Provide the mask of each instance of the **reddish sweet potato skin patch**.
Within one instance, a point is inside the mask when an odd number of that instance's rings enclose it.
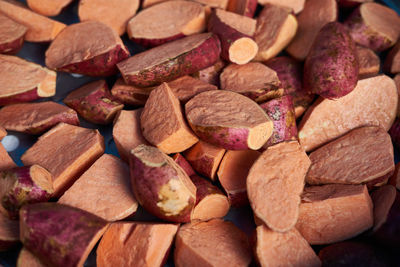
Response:
[[[5,97],[0,97],[0,106],[8,105],[13,104],[21,103],[26,102],[30,102],[39,99],[40,97],[37,92],[37,88],[34,88],[34,89],[21,93],[18,94]]]

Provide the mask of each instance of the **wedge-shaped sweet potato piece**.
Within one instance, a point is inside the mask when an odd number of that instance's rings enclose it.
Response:
[[[61,13],[62,9],[68,5],[74,0],[27,0],[27,4],[31,10],[32,9],[35,12],[45,16],[56,16]]]
[[[317,149],[310,154],[310,159],[312,164],[306,178],[307,184],[330,184],[334,183],[341,184],[364,184],[373,185],[382,181],[382,179],[389,178],[393,173],[395,167],[394,162],[393,146],[389,135],[386,131],[379,127],[362,127],[353,130],[341,137]]]
[[[142,87],[154,86],[158,84],[176,79],[185,75],[189,75],[214,64],[219,58],[221,49],[218,37],[210,33],[196,34],[165,44],[135,55],[126,60],[121,62],[117,65],[125,81],[130,84]]]
[[[16,265],[18,267],[45,267],[44,263],[43,263],[34,255],[28,250],[27,249],[23,247],[19,253]]]
[[[195,1],[202,4],[212,8],[226,9],[228,4],[229,0],[193,0]]]
[[[372,227],[373,223],[373,205],[366,186],[364,185],[349,185],[332,184],[328,185],[306,187],[303,193],[299,216],[296,227],[305,239],[312,245],[332,243],[348,239],[357,235]]]
[[[351,36],[354,40],[357,43],[378,52],[383,51],[394,45],[400,36],[400,16],[393,10],[386,6],[376,3],[363,3],[348,17],[344,23],[349,29]]]
[[[37,164],[50,171],[53,177],[54,197],[59,196],[74,183],[77,178],[98,158],[104,153],[104,140],[100,133],[96,130],[88,129],[70,125],[64,123],[60,123],[40,137],[37,142],[22,155],[21,159],[24,165],[30,165]]]
[[[136,212],[138,205],[131,190],[129,168],[127,164],[112,155],[104,154],[63,194],[58,203],[63,204],[82,209],[98,216],[108,221],[115,221],[123,219],[130,216]]]
[[[0,13],[0,54],[15,54],[19,51],[23,44],[24,40],[25,33],[27,32],[27,27],[19,23]]]
[[[229,0],[228,6],[227,7],[227,11],[233,12],[238,14],[241,15],[249,17],[253,17],[256,11],[257,7],[257,0]]]
[[[60,122],[67,123],[73,125],[79,125],[79,121],[77,113],[72,109],[52,101],[46,101],[48,102],[30,103],[26,103],[10,105],[3,107],[0,111],[0,124],[7,129],[13,131],[22,132],[30,134],[41,134],[54,126]]]
[[[179,153],[177,153],[172,157],[177,164],[182,168],[189,177],[193,175],[196,175],[196,173],[192,167],[183,155]]]
[[[251,206],[255,215],[271,229],[280,232],[285,232],[293,228],[296,223],[299,212],[300,196],[303,190],[305,177],[311,163],[307,155],[297,142],[284,142],[267,148],[255,162],[251,168],[247,177],[247,192]]]
[[[276,72],[263,64],[255,62],[252,62],[242,65],[231,64],[224,69],[220,76],[221,89],[226,90],[233,91],[244,95],[257,102],[263,102],[267,100],[282,96],[285,93]]]
[[[46,66],[52,69],[59,71],[75,73],[91,76],[109,76],[115,74],[117,70],[116,65],[119,62],[129,57],[129,52],[116,32],[108,26],[100,22],[94,21],[87,21],[68,26],[65,30],[62,31],[50,45],[46,52]]]
[[[297,14],[301,12],[303,10],[306,0],[258,0],[258,4],[259,3],[262,5],[270,4],[277,5],[291,9],[295,14]]]
[[[275,232],[269,229],[264,225],[259,225],[256,230],[256,244],[255,255],[260,266],[268,266],[272,267],[277,266],[290,266],[307,267],[312,266],[317,267],[321,266],[321,262],[311,247],[296,229],[291,229],[290,231],[283,233]]]
[[[320,30],[326,23],[334,21],[337,19],[338,12],[337,1],[335,0],[307,0],[305,4],[304,9],[297,18],[298,24],[298,29],[296,34],[294,38],[287,48],[286,51],[294,58],[298,60],[304,60],[308,54],[310,50],[315,38]]]
[[[262,109],[253,101],[246,97],[231,91],[219,90],[214,90],[201,93],[190,100],[185,106],[186,117],[192,129],[203,141],[232,150],[238,150],[251,149],[256,150],[262,147],[271,135],[273,128],[273,123]]]
[[[398,164],[400,163],[396,164],[394,173],[391,178],[390,176],[389,183],[394,186],[399,190],[400,190],[400,164]]]
[[[398,41],[398,42],[390,51],[386,57],[385,60],[383,68],[385,72],[394,73],[400,73],[400,41]]]
[[[158,217],[168,221],[179,222],[189,222],[190,218],[196,199],[196,187],[191,181],[189,177],[179,165],[171,158],[156,148],[144,145],[140,145],[131,151],[130,164],[131,184],[137,200],[147,211]]]
[[[187,125],[183,116],[181,107],[179,101],[166,83],[164,83],[150,93],[149,99],[146,103],[142,113],[140,122],[143,135],[145,139],[165,153],[169,154],[184,151],[196,143],[198,139],[193,133]]]
[[[168,85],[174,94],[182,103],[186,103],[188,101],[193,97],[198,94],[202,92],[213,90],[217,90],[218,88],[217,87],[213,85],[198,79],[196,79],[190,76],[184,76],[182,77],[172,81],[168,82]]]
[[[13,168],[17,166],[13,160],[9,155],[2,144],[0,142],[0,171],[9,169]]]
[[[372,50],[368,48],[360,46],[357,46],[356,49],[357,56],[359,64],[359,79],[362,79],[374,76],[378,74],[380,69],[380,60],[376,53]]]
[[[56,72],[52,71],[37,64],[25,60],[15,56],[0,55],[0,82],[2,85],[2,89],[0,93],[0,105],[6,105],[15,103],[32,101],[44,97],[54,96],[56,89]]]
[[[119,101],[122,103],[129,105],[136,106],[144,106],[150,94],[150,92],[156,87],[150,87],[144,88],[126,84],[122,78],[118,78],[111,90],[111,94]]]
[[[252,257],[248,239],[245,233],[243,232],[232,223],[219,219],[215,219],[207,222],[196,222],[182,226],[179,230],[176,238],[175,245],[174,263],[176,267],[191,266],[249,266]]]
[[[209,84],[216,85],[214,86],[219,86],[219,80],[220,74],[226,65],[226,62],[222,60],[218,60],[215,64],[207,68],[201,70],[196,73],[195,72],[192,76]]]
[[[355,128],[363,126],[379,126],[387,131],[389,130],[396,116],[398,98],[396,85],[392,79],[384,75],[380,75],[372,78],[364,79],[359,81],[355,89],[347,95],[337,100],[319,99],[308,109],[299,126],[299,139],[302,146],[306,151],[311,151],[320,146],[342,135]]]
[[[20,238],[26,249],[30,250],[34,255],[47,265],[58,266],[82,266],[90,252],[107,228],[107,222],[99,217],[82,210],[65,205],[54,203],[39,203],[26,205],[20,210]]]

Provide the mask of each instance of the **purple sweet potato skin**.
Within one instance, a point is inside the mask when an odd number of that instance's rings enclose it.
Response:
[[[34,89],[18,94],[10,96],[4,97],[0,97],[0,106],[8,105],[13,104],[21,103],[26,102],[30,102],[39,99],[40,97],[37,93],[37,88],[34,88]]]
[[[223,193],[215,186],[210,182],[203,178],[197,175],[193,175],[189,177],[195,185],[197,189],[196,194],[196,205],[200,202],[208,195],[215,194],[219,194],[223,195]]]
[[[196,174],[192,167],[186,159],[179,153],[178,153],[173,156],[174,161],[184,170],[189,177]]]
[[[145,47],[155,47],[171,41],[172,41],[185,37],[185,35],[181,33],[167,38],[159,39],[153,39],[135,38],[131,38],[132,41],[136,43]]]
[[[76,112],[73,113],[71,112],[67,113],[65,113],[54,116],[51,120],[44,124],[35,127],[31,127],[27,129],[26,129],[25,133],[31,134],[34,135],[38,135],[43,133],[51,128],[61,122],[73,125],[79,126],[80,124],[78,116]]]
[[[4,43],[0,44],[0,54],[11,54],[11,55],[15,54],[21,49],[24,42],[24,34],[13,41],[6,43]]]
[[[20,238],[25,247],[38,257],[43,263],[53,266],[77,266],[93,237],[105,228],[107,224],[106,221],[94,215],[82,210],[57,203],[37,203],[23,206],[20,211]]]
[[[398,118],[397,118],[391,127],[389,131],[389,133],[391,137],[392,141],[397,147],[398,148],[400,148],[400,119]]]
[[[354,89],[357,83],[359,70],[355,44],[346,28],[341,24],[337,22],[332,22],[325,25],[318,34],[305,61],[303,79],[305,89],[328,99],[336,99],[346,95]]]

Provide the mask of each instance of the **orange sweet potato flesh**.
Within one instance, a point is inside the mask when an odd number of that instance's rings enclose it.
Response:
[[[55,16],[59,14],[62,10],[65,7],[73,1],[74,0],[27,0],[27,3],[30,9],[31,9],[35,12],[45,16]]]
[[[349,185],[332,184],[328,185],[306,187],[303,193],[299,216],[296,227],[305,239],[312,245],[333,243],[354,237],[373,226],[373,205],[366,186],[364,185]]]
[[[0,142],[0,171],[9,169],[13,168],[17,166],[7,152],[2,144]]]
[[[303,10],[306,0],[258,0],[258,3],[262,5],[269,4],[277,5],[291,9],[295,14],[299,13]]]
[[[27,249],[26,248],[22,248],[18,256],[17,262],[16,265],[18,267],[44,267],[47,266],[43,263],[33,254]]]
[[[250,203],[254,213],[261,220],[272,230],[280,232],[284,232],[293,228],[296,223],[299,212],[300,196],[303,190],[305,177],[311,163],[305,152],[300,146],[298,142],[284,142],[267,148],[255,162],[249,172],[247,179],[247,192]]]
[[[3,128],[5,127],[0,126],[0,140],[4,138],[7,134],[7,131]]]
[[[11,220],[7,217],[1,213],[0,216],[0,251],[4,251],[9,249],[16,245],[19,241],[19,225],[18,221]]]
[[[399,163],[397,164],[396,164],[394,173],[391,178],[390,176],[389,183],[394,186],[399,190],[400,190],[400,163]]]

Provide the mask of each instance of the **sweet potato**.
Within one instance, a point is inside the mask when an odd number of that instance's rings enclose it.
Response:
[[[394,173],[391,178],[390,176],[389,183],[394,186],[399,190],[400,190],[400,164],[398,164],[400,163],[396,164]]]
[[[200,141],[184,153],[185,157],[193,168],[199,173],[209,178],[213,181],[217,180],[216,179],[216,175],[218,167],[225,153],[225,149],[217,146],[215,146],[203,141]]]
[[[190,221],[190,217],[196,200],[196,188],[182,168],[169,157],[158,149],[150,146],[140,145],[131,151],[130,164],[131,184],[137,200],[150,213],[164,220],[176,222],[186,222]]]
[[[90,252],[107,228],[107,222],[99,217],[79,209],[55,203],[39,203],[26,205],[20,210],[20,238],[26,249],[28,249],[46,265],[57,266],[82,266]]]
[[[307,242],[296,229],[293,229],[284,233],[275,232],[269,229],[265,225],[257,226],[256,233],[256,241],[255,256],[260,266],[286,266],[309,267],[313,266],[318,267],[322,265],[318,257]]]
[[[384,75],[380,75],[372,78],[364,79],[359,81],[355,89],[349,94],[337,100],[319,99],[308,109],[299,126],[299,139],[302,146],[306,151],[311,151],[320,146],[342,135],[355,128],[362,126],[379,126],[387,131],[392,124],[396,116],[398,98],[396,86],[392,79]]]
[[[190,76],[184,76],[175,80],[168,82],[168,85],[173,93],[182,103],[186,103],[188,101],[196,95],[202,92],[213,90],[217,90],[218,88],[217,87],[213,85],[198,79],[196,79]]]
[[[7,131],[1,126],[0,127],[0,141],[2,139],[7,135]]]
[[[196,175],[196,173],[192,167],[182,154],[178,153],[177,153],[172,157],[177,164],[182,168],[189,177],[193,175]]]
[[[229,0],[228,6],[227,7],[227,11],[233,12],[237,14],[249,17],[253,17],[256,11],[257,7],[257,0]]]
[[[398,94],[399,96],[399,100],[398,102],[400,103],[400,77],[400,73],[396,75],[393,79],[397,87]],[[397,116],[398,117],[400,117],[400,104],[399,104],[398,103]]]
[[[351,36],[356,43],[378,52],[386,50],[395,44],[400,35],[400,17],[395,11],[383,5],[376,3],[364,3],[357,7],[353,12],[346,20],[343,24],[349,29]]]
[[[16,265],[18,267],[45,267],[45,265],[34,255],[28,250],[26,248],[22,248],[18,256],[17,262]]]
[[[13,168],[17,166],[14,162],[12,158],[9,155],[2,144],[0,142],[0,171],[7,170]]]
[[[254,34],[256,26],[256,21],[248,17],[239,15],[235,13],[230,12],[219,9],[215,9],[211,14],[208,25],[208,31],[215,33],[219,38],[221,42],[221,57],[227,61],[238,64],[245,64],[252,60],[256,56],[258,49],[257,43],[251,38]]]
[[[11,1],[5,0],[0,0],[0,12],[5,15],[12,19],[20,24],[24,25],[28,29],[25,35],[25,40],[31,42],[49,42],[53,40],[66,26],[66,25],[62,23],[43,16],[36,13],[30,10],[26,7],[17,3]],[[49,0],[45,2],[57,2],[54,0]],[[38,0],[42,2],[44,1]]]
[[[122,78],[118,78],[111,90],[111,94],[119,101],[125,104],[135,106],[144,106],[148,98],[150,93],[155,87],[151,87],[143,88],[131,85],[126,84]]]
[[[117,34],[122,35],[125,33],[128,22],[136,13],[139,7],[140,0],[116,0],[112,1],[108,0],[83,0],[79,2],[78,13],[80,21],[98,21],[103,23],[107,25],[113,29]]]
[[[139,1],[141,2],[141,8],[144,9],[156,4],[166,1],[169,1],[167,0],[143,0]]]
[[[359,79],[362,79],[374,76],[378,74],[380,69],[380,59],[374,51],[368,48],[360,46],[357,46],[356,49],[357,56],[359,64]]]
[[[114,121],[113,132],[112,134],[118,151],[121,158],[127,162],[129,162],[130,151],[135,148],[141,144],[149,144],[143,136],[140,127],[140,116],[143,109],[138,109],[132,111],[122,110],[117,114]]]
[[[295,16],[291,14],[291,10],[288,9],[279,5],[266,4],[257,18],[257,26],[254,38],[259,48],[258,52],[255,58],[258,61],[264,61],[274,57],[282,51],[292,40],[296,34],[298,24]]]
[[[225,67],[226,66],[226,62],[222,60],[218,60],[215,64],[207,68],[201,70],[196,73],[192,74],[192,76],[209,84],[216,85],[214,86],[219,86],[219,80],[220,74]]]
[[[390,51],[386,56],[383,68],[385,72],[392,73],[397,74],[395,73],[400,73],[400,41],[398,41],[398,42]]]
[[[31,9],[35,12],[40,14],[44,16],[56,16],[60,14],[63,9],[73,1],[74,0],[27,0],[26,2],[30,9]]]
[[[24,37],[27,31],[27,27],[23,25],[18,23],[4,15],[0,13],[0,53],[5,54],[16,54],[20,50],[22,46],[24,41]]]
[[[286,51],[294,58],[301,61],[305,59],[309,52],[313,43],[315,38],[320,30],[325,24],[336,20],[338,13],[337,0],[307,0],[304,6],[304,10],[301,12],[297,18],[298,24],[298,29],[296,34],[294,38],[287,48]]]
[[[273,128],[273,123],[262,109],[254,102],[248,98],[239,94],[230,91],[218,90],[214,90],[201,93],[190,100],[185,106],[186,117],[190,125],[194,131],[203,141],[232,150],[238,150],[251,149],[256,150],[262,147],[271,135]]]
[[[187,36],[203,32],[206,27],[206,18],[205,7],[201,4],[189,1],[177,0],[172,1],[166,1],[143,10],[130,20],[127,27],[129,38],[133,41],[144,46],[152,47]]]
[[[98,158],[104,153],[104,140],[98,130],[87,129],[63,123],[60,123],[40,137],[37,142],[22,155],[21,159],[24,165],[30,165],[37,164],[47,169],[53,177],[54,197],[60,196],[66,189],[70,187],[81,174]]]
[[[220,76],[221,89],[226,90],[233,91],[244,95],[257,102],[261,102],[281,96],[285,93],[276,72],[263,64],[256,62],[252,62],[242,65],[231,64],[224,69]]]
[[[375,0],[337,0],[339,6],[342,7],[347,8],[351,8],[359,5],[366,2],[372,2]]]
[[[168,154],[173,153],[181,152],[187,149],[196,143],[198,139],[193,133],[187,125],[183,116],[181,107],[179,101],[167,84],[164,83],[151,92],[148,100],[146,103],[140,118],[140,123],[143,135],[147,141],[157,147],[162,151]]]
[[[304,187],[304,179],[311,163],[307,155],[297,142],[284,142],[267,148],[255,162],[251,168],[247,177],[247,192],[251,206],[255,215],[271,229],[280,232],[284,232],[293,228],[296,223],[299,212],[300,196]]]
[[[202,4],[212,8],[216,8],[225,10],[227,8],[229,0],[193,0],[195,1]]]
[[[389,131],[391,138],[396,147],[400,147],[400,120],[398,117],[394,122]]]
[[[59,71],[75,73],[91,76],[109,76],[115,74],[117,70],[116,65],[119,62],[129,57],[129,52],[116,32],[115,32],[108,26],[100,22],[94,21],[88,21],[70,25],[61,32],[50,45],[45,54],[46,58],[46,65],[51,69]]]
[[[6,105],[15,103],[32,101],[42,97],[49,97],[55,95],[56,87],[56,72],[52,71],[37,64],[25,60],[15,56],[4,55],[0,55],[0,84],[3,86],[0,94],[0,105]]]
[[[8,130],[32,134],[41,134],[54,126],[60,122],[67,123],[73,125],[79,125],[79,121],[77,113],[74,110],[67,107],[51,101],[45,102],[16,104],[3,107],[0,111],[0,124]]]
[[[189,75],[214,64],[219,59],[220,53],[220,42],[216,36],[210,33],[193,35],[165,44],[135,55],[117,64],[118,67],[125,81],[130,84],[142,87],[154,86],[158,84],[176,79],[185,75]]]
[[[7,217],[1,213],[0,214],[0,251],[5,251],[10,249],[17,245],[20,240],[19,239],[19,225],[18,221],[11,220]]]
[[[364,185],[350,185],[331,184],[327,185],[306,187],[303,192],[298,221],[296,227],[302,235],[311,245],[332,243],[348,239],[357,235],[372,227],[373,223],[373,205],[366,186]]]
[[[182,226],[179,230],[176,238],[175,245],[174,262],[176,267],[191,266],[248,266],[252,258],[248,239],[244,232],[243,232],[232,223],[219,219],[215,219],[207,222],[196,222]]]
[[[303,9],[305,4],[305,0],[258,0],[258,4],[259,3],[262,5],[270,4],[277,5],[291,9],[291,10],[296,14],[300,13]]]
[[[98,267],[119,266],[163,266],[167,258],[176,233],[179,225],[169,224],[140,223],[136,222],[118,222],[111,224],[105,233],[96,251],[97,257],[96,262]]]
[[[261,154],[261,153],[257,151],[247,150],[233,151],[231,150],[226,152],[222,160],[219,168],[217,173],[220,183],[224,190],[227,194],[231,205],[236,207],[243,206],[248,204],[247,190],[246,186],[246,182],[249,171],[251,167]]]

